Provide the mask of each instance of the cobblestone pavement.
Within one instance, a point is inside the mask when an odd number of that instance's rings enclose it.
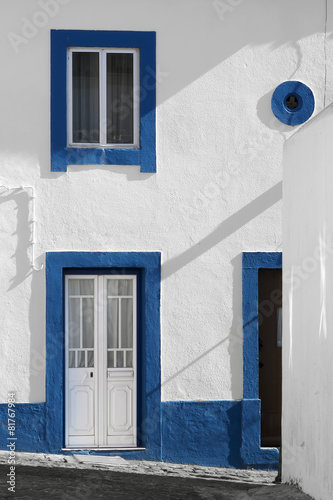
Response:
[[[274,484],[276,472],[270,471],[239,470],[222,468],[140,461],[127,461],[117,457],[104,457],[51,455],[20,453],[16,453],[15,486],[15,493],[8,491],[9,484],[7,484],[9,469],[6,452],[0,452],[0,498],[53,500],[80,499],[151,500],[254,500],[312,500],[293,486]]]

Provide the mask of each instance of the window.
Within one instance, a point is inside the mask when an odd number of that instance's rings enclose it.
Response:
[[[154,32],[132,32],[61,30],[51,30],[51,171],[67,171],[67,165],[88,164],[140,165],[142,172],[156,172],[155,119],[156,97],[156,37]]]
[[[135,49],[106,49],[70,48],[68,52],[68,65],[67,69],[68,81],[67,90],[68,130],[68,145],[126,147],[126,146],[139,147],[139,91],[140,87],[139,76],[139,51]]]

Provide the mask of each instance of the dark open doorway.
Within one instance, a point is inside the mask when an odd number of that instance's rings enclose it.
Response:
[[[261,447],[280,447],[281,443],[281,418],[282,396],[282,322],[281,314],[282,310],[282,269],[258,269],[258,309],[259,331],[259,397],[261,401]]]

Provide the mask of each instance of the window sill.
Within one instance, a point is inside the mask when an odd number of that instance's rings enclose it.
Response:
[[[141,171],[145,171],[141,161],[141,150],[137,149],[122,149],[118,148],[112,149],[96,148],[92,147],[88,148],[67,147],[62,150],[52,153],[52,171],[67,171],[67,166],[70,165],[141,165]]]
[[[82,149],[80,148],[89,149],[93,149],[106,150],[111,151],[115,149],[117,150],[121,149],[126,150],[138,150],[141,148],[140,147],[134,144],[103,144],[89,143],[91,144],[85,143],[74,143],[72,144],[68,144],[66,149]]]
[[[62,448],[61,451],[89,451],[87,452],[94,451],[108,451],[112,452],[125,451],[144,451],[147,449],[145,448],[139,447],[123,448],[115,447],[117,448],[105,447],[101,448],[97,447],[76,447],[74,448]]]

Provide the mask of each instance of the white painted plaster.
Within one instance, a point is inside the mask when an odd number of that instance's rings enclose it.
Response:
[[[330,500],[333,496],[332,456],[333,436],[331,431],[333,418],[333,380],[332,363],[333,341],[333,310],[331,305],[333,290],[333,217],[332,213],[333,175],[332,171],[333,153],[332,131],[333,123],[333,105],[307,123],[300,131],[287,141],[285,151],[283,204],[284,218],[283,246],[284,314],[283,339],[283,420],[282,452],[283,480],[296,482],[308,493],[317,500]]]
[[[222,20],[212,2],[205,0],[94,0],[71,0],[43,27],[15,52],[7,36],[9,32],[21,34],[23,16],[31,20],[41,8],[36,0],[2,0],[0,55],[3,67],[0,133],[1,141],[0,182],[11,186],[32,185],[36,195],[36,254],[38,266],[43,262],[46,251],[75,250],[98,251],[162,251],[162,400],[237,399],[242,398],[241,251],[281,251],[281,203],[266,203],[262,195],[280,182],[283,142],[295,130],[278,122],[271,113],[270,102],[273,91],[283,80],[298,79],[311,86],[316,98],[316,112],[323,107],[325,70],[324,37],[325,17],[324,0],[245,0]],[[157,174],[142,174],[137,167],[70,167],[67,173],[51,173],[49,159],[49,93],[50,63],[49,30],[54,29],[155,30],[157,34],[157,62],[160,74],[157,90]],[[45,295],[44,271],[33,271],[14,291],[13,300],[2,283],[1,318],[6,327],[1,336],[1,366],[7,368],[1,384],[1,400],[5,402],[7,390],[17,390],[18,401],[44,401]],[[1,217],[10,220],[5,248],[1,249],[1,267],[6,269],[6,281],[10,282],[16,274],[12,256],[25,228],[10,236],[18,226],[12,204],[1,204]],[[13,364],[7,360],[12,348],[15,353]]]

